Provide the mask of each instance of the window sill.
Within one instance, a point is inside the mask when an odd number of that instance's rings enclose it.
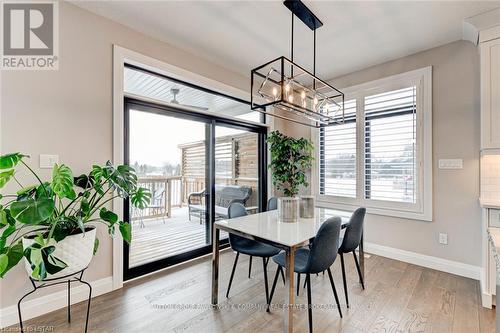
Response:
[[[432,222],[432,212],[420,212],[391,209],[375,207],[370,207],[369,205],[352,203],[341,203],[322,200],[316,199],[316,206],[325,208],[329,208],[341,210],[345,210],[352,211],[359,207],[364,207],[367,209],[367,213],[369,214],[394,217],[406,219],[416,220],[428,222]]]

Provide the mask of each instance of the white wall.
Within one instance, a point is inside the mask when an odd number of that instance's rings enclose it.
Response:
[[[249,90],[249,81],[243,77],[164,43],[145,36],[126,27],[67,3],[60,2],[60,62],[58,71],[20,71],[2,72],[1,93],[1,128],[0,139],[2,153],[18,151],[31,155],[31,165],[45,177],[49,177],[50,171],[38,169],[38,155],[42,153],[58,154],[61,162],[71,165],[76,175],[87,171],[96,163],[104,163],[112,158],[112,55],[113,43],[207,77],[244,90]],[[30,289],[30,284],[22,266],[18,266],[0,281],[0,309],[8,307],[16,303],[18,298]],[[105,230],[100,229],[98,235],[100,239],[100,250],[86,273],[86,279],[93,281],[112,276],[112,243]]]
[[[368,215],[366,219],[366,242],[458,262],[475,266],[481,266],[480,252],[481,246],[480,227],[481,213],[478,201],[479,195],[479,64],[478,51],[472,43],[459,41],[363,70],[332,80],[335,87],[347,87],[428,66],[433,66],[433,222],[428,222],[374,215]],[[461,170],[438,170],[437,165],[439,158],[463,158],[465,167]],[[286,129],[287,133],[296,136],[310,137],[310,130],[306,127],[287,122]],[[448,233],[448,245],[438,244],[438,232]]]

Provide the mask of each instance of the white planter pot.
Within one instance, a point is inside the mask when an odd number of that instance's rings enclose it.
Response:
[[[277,199],[277,203],[278,217],[280,222],[297,222],[299,218],[299,205],[300,201],[298,197],[280,197]]]
[[[94,243],[96,236],[96,227],[87,227],[89,230],[84,233],[68,236],[56,244],[56,248],[53,255],[67,264],[67,267],[56,274],[46,276],[50,279],[72,274],[82,270],[90,264],[93,256]],[[23,238],[23,248],[25,249],[34,243],[34,239]],[[26,258],[24,258],[25,264],[25,269],[31,277],[32,270],[30,265]]]

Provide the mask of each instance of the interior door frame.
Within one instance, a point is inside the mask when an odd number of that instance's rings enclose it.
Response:
[[[215,220],[215,149],[216,139],[215,134],[217,126],[227,127],[252,132],[258,134],[258,186],[259,190],[258,201],[259,211],[265,210],[267,199],[267,148],[266,140],[267,127],[263,125],[251,124],[234,119],[198,113],[171,106],[130,97],[125,97],[124,104],[124,163],[129,165],[130,129],[129,116],[132,109],[166,116],[195,121],[205,124],[206,146],[206,153],[205,186],[209,191],[205,221],[207,240],[212,240],[213,224]],[[212,246],[211,242],[207,245],[181,254],[165,258],[129,269],[129,260],[130,246],[123,241],[123,280],[125,281],[163,269],[212,252]],[[123,215],[125,223],[130,221],[128,199],[123,201]],[[224,247],[228,246],[228,239],[220,241]]]

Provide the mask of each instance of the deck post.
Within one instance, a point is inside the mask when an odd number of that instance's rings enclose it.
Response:
[[[171,204],[172,198],[171,183],[170,179],[167,179],[166,182],[166,187],[167,201],[166,199],[167,208],[166,206],[167,211],[167,215],[170,219],[171,215],[171,211],[172,203]]]

